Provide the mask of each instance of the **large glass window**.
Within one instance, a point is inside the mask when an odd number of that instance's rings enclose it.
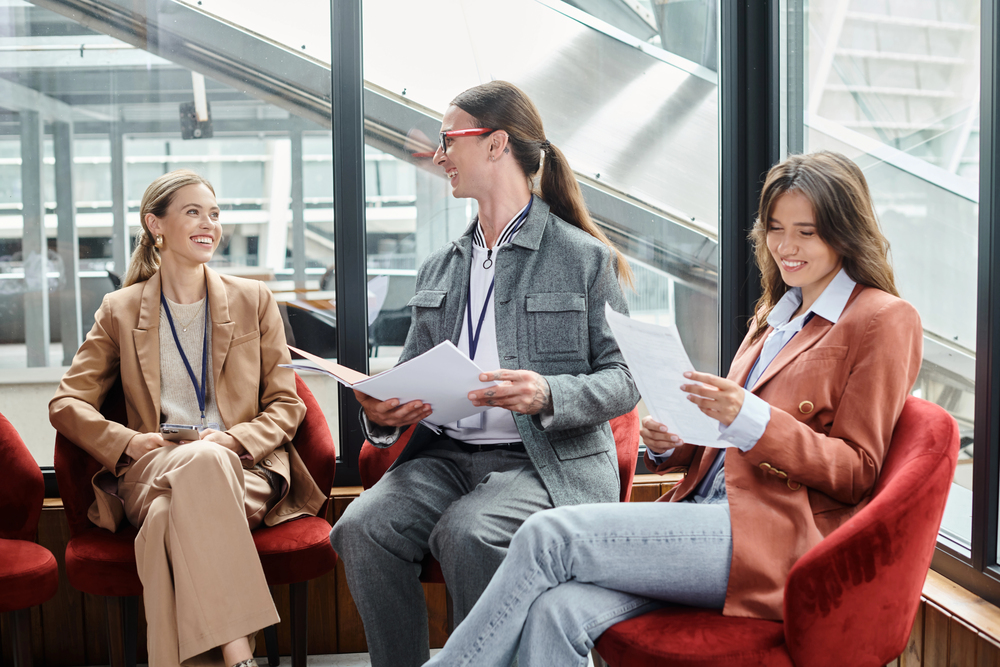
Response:
[[[942,529],[943,539],[958,551],[967,553],[971,543],[973,409],[975,384],[979,147],[979,0],[957,0],[926,2],[868,2],[860,0],[808,0],[803,33],[788,29],[787,53],[805,53],[802,99],[788,101],[804,111],[804,150],[836,149],[855,160],[866,173],[883,229],[890,240],[897,287],[903,297],[915,305],[921,314],[925,334],[923,367],[912,393],[945,407],[959,422],[963,445]],[[786,88],[794,93],[799,82],[792,81]]]
[[[120,20],[113,25],[90,19],[85,27],[70,18],[19,0],[1,0],[0,5],[0,319],[0,408],[21,432],[41,465],[51,465],[53,436],[45,408],[64,369],[91,326],[102,296],[117,288],[140,225],[138,204],[146,187],[155,177],[177,168],[190,168],[212,181],[221,207],[224,238],[211,264],[215,271],[263,280],[277,297],[290,343],[328,357],[337,357],[332,275],[334,238],[328,65],[314,56],[324,52],[329,63],[329,7],[324,21],[253,22],[263,13],[251,3],[161,3],[157,14],[144,16],[146,4],[130,5],[131,14],[112,2]],[[332,431],[337,432],[336,384],[321,375],[304,376],[324,408]],[[267,34],[283,25],[296,26],[295,34]],[[225,18],[210,12],[227,9]]]
[[[718,371],[717,277],[718,179],[718,101],[714,54],[715,3],[701,3],[701,29],[712,42],[708,63],[664,49],[655,11],[663,12],[662,3],[577,3],[518,1],[409,3],[396,0],[365,0],[364,11],[367,229],[372,371],[392,365],[398,357],[410,320],[406,304],[414,290],[416,270],[429,253],[463,234],[475,213],[475,201],[454,199],[440,169],[425,155],[436,146],[441,117],[454,95],[493,78],[507,80],[521,87],[539,107],[548,139],[563,150],[576,173],[592,215],[626,254],[636,275],[636,290],[626,292],[633,318],[678,325],[696,367]],[[675,13],[666,35],[679,36],[684,18]],[[486,26],[503,40],[482,39],[476,26]],[[413,35],[437,35],[414,45]]]

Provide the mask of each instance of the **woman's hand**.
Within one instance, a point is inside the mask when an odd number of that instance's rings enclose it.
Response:
[[[391,427],[404,427],[418,422],[430,416],[433,410],[431,406],[420,401],[413,401],[400,405],[400,401],[394,398],[386,401],[380,401],[357,390],[353,390],[366,415],[369,422],[382,426]]]
[[[480,382],[499,381],[501,385],[470,392],[469,398],[475,406],[483,406],[500,407],[518,413],[533,415],[551,407],[551,390],[544,377],[532,371],[524,370],[496,370],[482,373],[479,377]]]
[[[129,456],[135,462],[144,455],[149,452],[164,446],[166,442],[159,433],[138,433],[130,439],[125,449],[125,454]]]
[[[243,454],[245,450],[241,444],[232,436],[226,432],[222,432],[212,429],[206,429],[201,432],[201,440],[214,443],[229,449],[239,455]]]
[[[688,399],[697,404],[703,413],[728,427],[740,412],[744,398],[744,389],[738,384],[725,378],[706,373],[692,372],[687,372],[683,375],[699,384],[689,384],[681,385],[682,390],[689,393]]]
[[[669,432],[668,427],[656,421],[650,416],[646,416],[641,423],[640,434],[645,445],[656,454],[660,454],[684,444],[682,439],[675,434]]]

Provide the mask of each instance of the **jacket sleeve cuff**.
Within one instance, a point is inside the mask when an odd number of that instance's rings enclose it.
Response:
[[[387,447],[392,445],[398,440],[403,430],[401,427],[387,427],[372,423],[368,420],[363,408],[360,412],[360,421],[367,440],[374,445],[378,447]]]
[[[729,426],[719,424],[720,439],[738,447],[741,451],[746,452],[752,449],[763,435],[770,421],[770,406],[767,402],[750,392],[745,390],[743,403],[737,416]]]

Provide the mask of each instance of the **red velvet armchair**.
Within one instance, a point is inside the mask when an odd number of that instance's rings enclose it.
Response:
[[[0,463],[5,473],[4,484],[0,485],[0,559],[0,613],[7,613],[11,622],[14,660],[17,667],[28,667],[32,664],[29,608],[47,601],[55,594],[58,584],[58,572],[57,563],[52,553],[35,542],[44,494],[44,485],[40,468],[9,421],[0,414]]]
[[[637,408],[630,412],[611,420],[612,433],[615,440],[620,477],[620,500],[625,503],[629,500],[634,477],[640,438],[639,433],[640,425]],[[364,489],[371,488],[384,474],[400,454],[408,442],[415,427],[411,427],[404,432],[396,443],[386,448],[377,448],[366,440],[359,455],[359,471]],[[438,561],[428,555],[423,564],[421,579],[424,583],[445,583]]]
[[[725,617],[718,611],[671,606],[612,626],[598,641],[595,649],[613,667],[758,665],[787,667],[882,666],[895,659],[904,650],[920,601],[921,590],[934,552],[936,539],[957,461],[959,434],[955,420],[942,408],[923,400],[909,396],[897,424],[871,503],[796,562],[790,573],[784,596],[784,622]]]
[[[105,596],[108,609],[110,667],[133,667],[136,663],[136,638],[139,595],[143,592],[135,564],[134,541],[138,530],[126,523],[113,534],[90,523],[86,514],[95,497],[90,481],[101,465],[61,433],[57,433],[55,449],[55,468],[60,491],[69,524],[71,537],[66,552],[66,569],[70,584],[82,592]],[[305,667],[307,651],[307,582],[332,570],[336,563],[336,555],[329,543],[330,524],[323,518],[326,508],[325,504],[317,517],[307,517],[254,531],[253,536],[269,586],[290,584],[292,652],[292,667]],[[297,376],[297,393],[308,409],[294,440],[295,447],[320,489],[328,497],[334,479],[336,456],[333,440],[323,413],[307,385]],[[101,412],[108,419],[125,423],[125,405],[121,386],[118,382],[108,394]],[[276,634],[273,627],[265,630],[270,665],[278,665]]]

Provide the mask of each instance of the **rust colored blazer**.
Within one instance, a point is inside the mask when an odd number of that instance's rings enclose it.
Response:
[[[160,273],[145,281],[106,295],[95,317],[95,324],[75,356],[48,408],[52,425],[105,466],[93,479],[96,499],[88,515],[95,524],[114,532],[124,516],[122,501],[117,497],[117,479],[132,462],[123,452],[133,435],[158,431],[160,422],[160,372],[159,361]],[[205,267],[212,329],[212,367],[216,401],[227,430],[245,449],[244,466],[263,463],[284,480],[281,500],[263,520],[269,526],[303,515],[315,515],[325,499],[290,442],[305,414],[305,406],[296,394],[294,372],[278,365],[290,362],[282,321],[274,298],[262,282],[221,275]],[[127,409],[127,426],[106,420],[98,410],[120,373]]]
[[[773,360],[751,391],[771,405],[771,418],[763,436],[749,452],[727,449],[724,469],[732,526],[733,552],[724,615],[781,620],[785,580],[792,566],[804,553],[867,504],[876,481],[898,416],[917,376],[922,360],[922,329],[919,315],[909,303],[880,290],[857,285],[836,325],[818,316],[812,318]],[[721,450],[684,444],[658,467],[647,458],[646,465],[660,474],[687,465],[688,475],[660,501],[679,501],[691,496]],[[755,342],[747,336],[734,359],[728,378],[743,385],[760,353],[769,328]]]

